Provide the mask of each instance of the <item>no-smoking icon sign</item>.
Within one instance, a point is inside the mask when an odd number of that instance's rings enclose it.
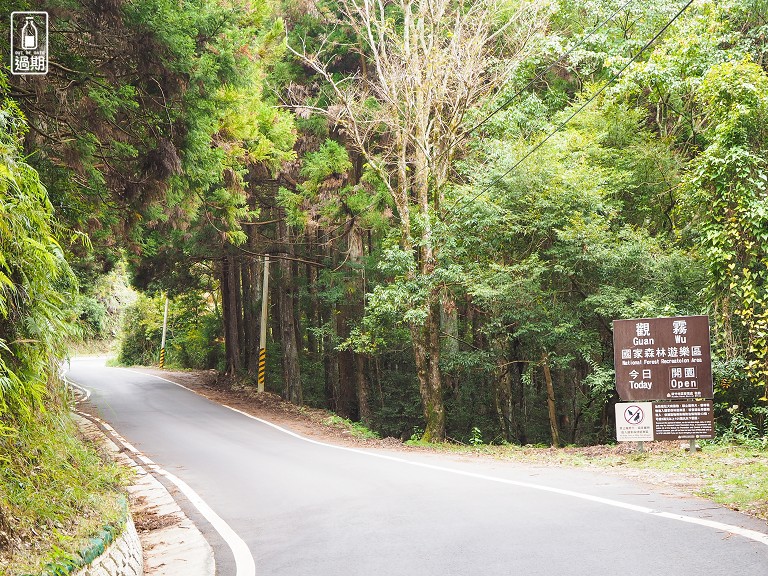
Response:
[[[639,424],[643,422],[644,418],[644,414],[643,409],[639,406],[634,404],[627,407],[624,411],[624,418],[627,423],[632,424]]]

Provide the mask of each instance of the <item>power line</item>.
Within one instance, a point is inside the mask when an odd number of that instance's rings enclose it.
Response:
[[[535,83],[541,80],[545,74],[561,63],[576,50],[584,45],[599,30],[605,26],[608,22],[612,21],[617,14],[625,9],[636,0],[627,0],[616,9],[606,18],[593,27],[590,31],[555,61],[550,64],[543,70],[538,73],[521,88],[505,100],[479,122],[456,136],[455,142],[459,142],[467,137],[486,123],[494,116],[501,111],[505,109],[516,99],[527,90]],[[370,209],[378,200],[374,200],[366,209]],[[346,221],[335,228],[334,231],[341,227],[346,225]],[[430,169],[426,166],[420,169],[422,170]]]
[[[461,134],[458,139],[466,137],[482,126],[499,112],[505,109],[515,100],[535,83],[541,80],[545,74],[557,65],[561,63],[577,49],[579,48],[601,28],[611,21],[620,12],[629,6],[634,0],[629,0],[618,8],[609,16],[597,25],[584,37],[556,60],[532,78],[527,84],[501,103],[501,104],[479,122]]]
[[[539,149],[553,136],[561,130],[577,115],[581,112],[621,76],[626,69],[647,49],[690,7],[694,0],[689,0],[678,12],[675,16],[660,29],[654,37],[650,40],[615,74],[598,90],[574,112],[521,158],[502,174],[496,177],[486,186],[468,200],[468,202],[473,202],[481,195],[488,191],[519,166]],[[462,200],[461,196],[449,207],[445,214],[445,221]]]
[[[561,63],[577,49],[583,46],[594,34],[608,23],[613,20],[616,15],[636,0],[627,0],[607,17],[591,29],[588,34],[583,37],[575,44],[555,61],[550,64],[543,70],[538,73],[521,88],[505,100],[479,122],[468,129],[458,134],[453,142],[458,143],[465,139],[475,131],[486,123],[494,116],[501,111],[505,109],[522,94],[528,90],[535,83],[543,79],[546,74],[556,66]],[[446,149],[438,157],[443,158],[449,153]],[[420,169],[423,170],[429,170],[428,165]]]

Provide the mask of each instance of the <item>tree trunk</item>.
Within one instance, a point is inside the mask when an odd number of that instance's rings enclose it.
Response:
[[[338,413],[338,400],[340,393],[338,355],[333,346],[334,335],[325,332],[322,341],[326,404],[329,409]],[[328,325],[332,322],[331,312],[323,318]]]
[[[503,439],[509,443],[512,439],[512,428],[513,416],[512,409],[513,405],[512,396],[512,372],[513,366],[509,364],[505,356],[500,356],[498,362],[497,375],[494,381],[494,397],[496,410]]]
[[[234,300],[234,314],[237,339],[236,341],[237,345],[236,349],[238,372],[245,364],[244,344],[246,339],[243,318],[242,279],[242,272],[243,262],[241,257],[237,255],[231,256],[230,273],[231,277],[230,288]]]
[[[370,407],[370,386],[366,371],[366,360],[364,356],[360,354],[355,354],[355,368],[358,402],[358,416],[360,421],[367,425],[371,424],[373,420],[373,414]]]
[[[338,395],[336,399],[336,410],[339,415],[345,418],[354,419],[356,416],[356,387],[355,362],[353,350],[341,350],[336,352],[338,367]],[[347,314],[344,310],[348,306],[341,306],[336,316],[337,322],[337,333],[342,341],[346,339],[349,335],[348,321]]]
[[[526,424],[526,409],[525,386],[523,378],[523,364],[519,362],[515,362],[510,368],[510,373],[512,377],[513,387],[516,393],[516,403],[513,404],[516,408],[514,420],[516,436],[519,444],[524,445],[528,444]],[[517,344],[513,344],[512,355],[513,359],[517,357]]]
[[[350,349],[336,350],[338,365],[338,375],[339,383],[336,401],[337,413],[343,417],[353,419],[357,416],[356,367],[354,352]],[[338,305],[335,315],[336,332],[339,343],[347,340],[351,334],[352,324],[357,316],[357,308],[355,304],[355,283],[347,278],[343,279],[344,296],[342,302]],[[347,233],[347,259],[349,259],[350,248],[353,224]]]
[[[365,288],[363,278],[364,235],[363,229],[355,222],[350,232],[348,243],[349,257],[351,264],[356,267],[353,271],[354,277],[352,281],[353,286],[348,297],[352,302],[352,309],[353,317],[360,321],[365,313],[364,301],[365,297]],[[366,364],[364,356],[355,351],[354,356],[354,363],[358,419],[369,424],[372,420],[372,414],[369,403],[369,381],[365,372]]]
[[[303,401],[300,374],[298,340],[296,330],[295,300],[294,296],[295,288],[292,262],[285,258],[281,258],[277,260],[280,273],[280,286],[278,292],[281,342],[282,346],[282,362],[285,398],[290,402],[297,405],[301,405]],[[278,243],[290,250],[290,240],[287,225],[282,217],[277,225],[278,234]]]
[[[544,353],[542,355],[542,362],[546,385],[548,405],[548,409],[550,425],[552,441],[552,446],[556,448],[560,446],[559,432],[556,409],[554,389],[550,370],[548,354]]]
[[[231,320],[229,309],[229,301],[228,294],[229,290],[228,271],[228,263],[225,255],[221,260],[220,275],[220,286],[222,313],[222,318],[224,338],[225,349],[226,367],[225,372],[231,375],[232,365],[232,354],[231,350],[232,342],[230,336],[230,329],[229,324]]]
[[[320,328],[320,308],[317,285],[318,277],[318,270],[317,266],[306,264],[306,276],[309,295],[309,309],[307,313],[307,320],[309,325],[313,328]],[[320,348],[319,340],[315,332],[310,330],[307,335],[307,349],[313,360],[318,359]],[[308,253],[313,254],[317,243],[317,233],[315,229],[308,228],[306,234]]]
[[[254,308],[255,302],[255,273],[253,265],[249,257],[243,260],[241,267],[242,302],[243,312],[243,330],[244,334],[243,349],[244,364],[249,376],[255,376],[256,372],[254,371],[255,365],[253,360],[254,350],[256,346],[254,338],[257,335],[252,328],[256,325],[256,316]]]
[[[429,307],[427,317],[423,325],[411,325],[411,333],[425,421],[424,442],[439,442],[445,440],[445,414],[442,393],[442,384],[439,363],[439,305],[434,300]]]
[[[233,263],[230,255],[225,255],[222,261],[222,272],[221,281],[222,303],[224,321],[225,337],[225,349],[227,361],[227,374],[234,375],[240,371],[240,360],[238,330],[237,307],[235,293],[235,287],[233,281]]]
[[[441,301],[441,321],[442,331],[445,338],[443,344],[442,355],[454,361],[459,352],[459,332],[458,309],[452,293],[446,291],[442,294]],[[448,388],[454,395],[458,395],[459,379],[455,370],[451,370],[445,374],[445,382]]]
[[[335,349],[336,334],[335,309],[324,303],[320,308],[320,317],[324,328],[321,343],[323,358],[326,402],[328,409],[338,413],[338,400],[340,393],[338,353]],[[324,255],[329,261],[333,260],[333,254],[331,243],[326,237],[324,244]]]

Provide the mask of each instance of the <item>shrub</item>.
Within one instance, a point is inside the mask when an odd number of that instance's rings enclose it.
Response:
[[[157,297],[153,298],[140,294],[136,301],[126,310],[121,336],[120,350],[118,360],[121,364],[130,365],[149,365],[156,364],[158,360],[162,333],[164,299]]]
[[[196,292],[181,295],[170,302],[166,342],[166,366],[203,369],[221,367],[224,360],[224,349],[221,334],[221,320],[209,307],[204,295]],[[122,365],[153,365],[158,363],[162,334],[165,297],[160,295],[151,297],[142,293],[126,311],[124,316],[118,360]]]

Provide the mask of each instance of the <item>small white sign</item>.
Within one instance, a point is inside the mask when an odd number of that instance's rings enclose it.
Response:
[[[29,12],[12,12],[11,17],[11,60],[10,65],[11,73],[15,75],[43,75],[48,73],[48,12],[31,11]]]
[[[652,402],[634,402],[632,403],[617,403],[615,407],[615,414],[617,434],[617,441],[654,441],[653,416]]]

